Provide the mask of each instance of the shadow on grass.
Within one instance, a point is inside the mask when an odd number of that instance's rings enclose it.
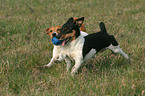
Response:
[[[85,66],[82,66],[79,71],[79,73],[81,73],[83,68],[85,67],[89,72],[94,72],[99,73],[103,71],[101,70],[107,70],[105,71],[109,70],[118,69],[120,68],[127,69],[128,66],[130,66],[130,60],[127,60],[122,56],[118,54],[115,56],[110,55],[108,56],[101,56],[101,57],[96,55],[96,58],[93,58],[87,62],[85,62]]]
[[[51,73],[57,70],[58,67],[62,66],[64,68],[66,64],[64,64],[64,61],[60,62],[59,61],[55,61],[52,65],[51,67],[46,67],[48,66],[41,65],[37,68],[40,72],[44,73],[49,72]],[[45,65],[50,62],[48,61]]]
[[[79,70],[78,74],[79,74],[83,73],[84,69],[84,68],[88,71],[92,73],[93,71],[93,74],[101,73],[103,69],[104,70],[107,70],[105,71],[109,70],[118,69],[120,68],[127,69],[127,68],[130,64],[130,60],[126,60],[122,55],[117,54],[113,55],[114,54],[109,55],[103,54],[102,56],[102,53],[100,57],[100,55],[96,55],[96,57],[94,58],[92,58],[86,62],[82,64],[81,68]],[[39,69],[41,73],[45,73],[47,72],[52,73],[52,72],[57,70],[59,65],[60,66],[62,67],[60,68],[64,68],[59,70],[66,70],[66,65],[64,61],[62,62],[55,62],[52,66],[48,68],[49,67],[44,67],[42,64],[39,68],[38,66],[38,71]],[[74,61],[73,60],[71,68],[72,67],[74,66]]]

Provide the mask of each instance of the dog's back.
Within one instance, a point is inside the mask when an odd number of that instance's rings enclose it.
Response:
[[[88,52],[90,52],[91,49],[95,49],[96,51],[97,52],[98,52],[104,48],[105,48],[112,44],[117,46],[118,44],[113,35],[109,35],[106,30],[105,25],[102,21],[100,24],[100,30],[102,31],[95,33],[91,34],[84,37],[85,39],[83,50],[83,54],[84,58],[85,56]]]

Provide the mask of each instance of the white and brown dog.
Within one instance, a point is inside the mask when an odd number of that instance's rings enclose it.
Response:
[[[54,45],[53,51],[53,55],[50,61],[47,65],[43,65],[46,67],[51,67],[51,65],[52,65],[54,61],[60,61],[66,58],[62,58],[62,55],[60,54],[61,52],[62,45],[56,46],[58,45]],[[48,28],[45,30],[46,34],[48,34],[52,40],[53,37],[57,37],[57,35],[61,33],[60,32],[62,26],[54,26],[50,28]],[[85,29],[84,23],[80,26],[81,34],[81,35],[85,36],[89,34],[86,33],[86,27]],[[75,23],[75,20],[79,19],[77,18],[73,18],[73,19]],[[66,62],[68,61],[67,59]]]
[[[63,40],[62,45],[61,52],[62,58],[66,58],[67,66],[67,70],[69,70],[71,66],[71,62],[69,58],[67,57],[73,58],[75,60],[75,64],[71,71],[71,74],[74,75],[78,70],[84,61],[85,61],[91,58],[98,52],[105,49],[109,49],[116,53],[120,53],[121,54],[127,59],[129,58],[128,55],[125,54],[119,46],[116,40],[113,35],[109,35],[106,30],[105,26],[103,22],[100,23],[100,27],[101,31],[96,33],[91,34],[84,37],[81,33],[80,29],[79,29],[82,24],[83,24],[84,18],[84,17],[74,20],[73,18],[69,18],[69,19],[62,27],[60,33],[56,36],[59,40]]]

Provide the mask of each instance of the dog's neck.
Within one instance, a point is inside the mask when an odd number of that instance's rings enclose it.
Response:
[[[72,48],[70,47],[74,48],[74,46],[78,46],[76,47],[81,46],[79,45],[84,43],[84,35],[80,34],[76,39],[72,41],[68,44],[64,46],[61,47],[66,48]]]
[[[88,34],[86,32],[80,31],[76,33],[78,34],[78,35],[75,40],[74,40],[68,44],[68,46],[72,46],[73,47],[78,45],[76,44],[84,43],[84,36],[87,36]],[[66,46],[67,46],[67,45],[66,44]]]

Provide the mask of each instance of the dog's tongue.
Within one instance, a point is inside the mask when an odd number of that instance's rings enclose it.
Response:
[[[66,45],[65,44],[65,39],[62,43],[62,46]]]

